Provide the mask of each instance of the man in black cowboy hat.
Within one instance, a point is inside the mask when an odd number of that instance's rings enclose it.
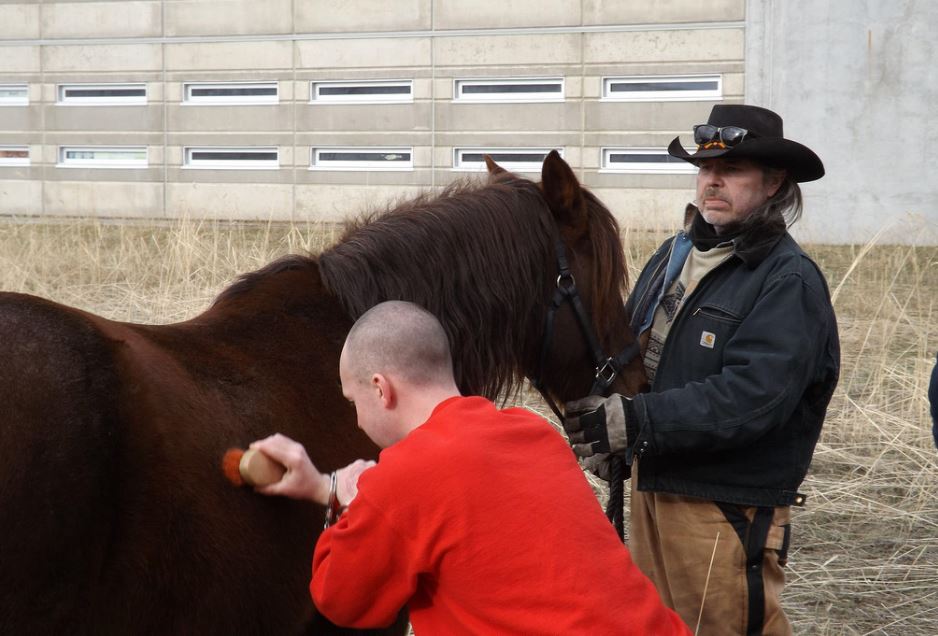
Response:
[[[630,399],[620,396],[594,397],[569,404],[564,424],[575,450],[596,474],[608,476],[608,454],[623,454],[632,467],[630,549],[637,564],[652,579],[663,599],[701,634],[788,634],[792,630],[778,602],[790,537],[790,506],[805,503],[798,489],[806,474],[839,373],[839,340],[828,289],[822,274],[786,230],[801,214],[802,198],[798,183],[819,179],[825,172],[820,160],[808,147],[784,138],[781,117],[766,109],[745,105],[715,105],[707,123],[693,127],[697,151],[688,154],[676,137],[668,153],[698,166],[696,199],[688,208],[688,225],[658,248],[642,272],[627,303],[640,342],[651,391]]]

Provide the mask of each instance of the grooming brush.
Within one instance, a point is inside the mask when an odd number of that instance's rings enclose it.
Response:
[[[226,478],[233,484],[237,486],[266,486],[278,482],[286,472],[286,468],[281,464],[258,450],[251,449],[245,450],[237,448],[231,448],[225,452],[222,461],[222,471]]]

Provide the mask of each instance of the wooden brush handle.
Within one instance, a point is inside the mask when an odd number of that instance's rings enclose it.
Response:
[[[249,449],[244,452],[239,464],[239,472],[246,483],[252,486],[266,486],[280,481],[287,470],[284,466],[258,450]]]

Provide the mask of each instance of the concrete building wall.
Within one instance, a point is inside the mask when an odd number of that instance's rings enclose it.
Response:
[[[938,72],[935,61],[938,57],[938,4],[930,0],[894,0],[886,3],[869,0],[843,0],[823,2],[808,0],[752,0],[748,1],[746,101],[764,105],[784,115],[786,134],[814,149],[823,160],[827,174],[821,181],[804,185],[805,214],[795,233],[805,239],[825,242],[864,243],[876,237],[883,242],[917,242],[938,244],[938,182],[930,151],[938,145]]]
[[[705,117],[716,101],[743,102],[746,58],[745,0],[622,2],[603,0],[477,0],[469,4],[445,0],[250,1],[246,0],[135,0],[0,3],[0,84],[28,84],[29,105],[0,107],[0,146],[28,146],[30,166],[0,166],[0,214],[91,215],[153,217],[188,215],[227,218],[340,218],[368,206],[442,185],[467,173],[453,170],[453,148],[559,147],[584,180],[625,221],[635,226],[675,226],[692,191],[692,174],[615,174],[600,169],[602,147],[661,147]],[[602,77],[712,74],[722,78],[721,97],[686,101],[613,102],[602,99]],[[544,103],[466,103],[454,100],[454,80],[466,78],[564,78],[564,100]],[[365,171],[310,170],[311,147],[372,146],[413,148],[413,170]],[[393,104],[323,104],[310,102],[310,81],[381,80],[413,81],[413,102]],[[276,81],[280,102],[266,105],[210,106],[183,103],[185,81]],[[279,169],[230,170],[185,167],[186,147],[260,146],[279,149]],[[62,105],[58,85],[72,83],[141,83],[148,88],[145,105]],[[61,167],[60,146],[146,146],[146,168]]]

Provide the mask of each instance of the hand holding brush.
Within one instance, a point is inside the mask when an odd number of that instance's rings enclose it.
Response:
[[[279,433],[253,443],[240,455],[237,449],[229,450],[223,461],[223,470],[230,481],[236,485],[251,484],[259,494],[280,495],[296,499],[307,500],[326,506],[337,504],[343,509],[356,497],[358,478],[363,472],[376,464],[372,461],[358,460],[334,472],[336,483],[333,491],[332,474],[320,473],[308,456],[304,446]],[[334,499],[330,502],[330,493]]]

